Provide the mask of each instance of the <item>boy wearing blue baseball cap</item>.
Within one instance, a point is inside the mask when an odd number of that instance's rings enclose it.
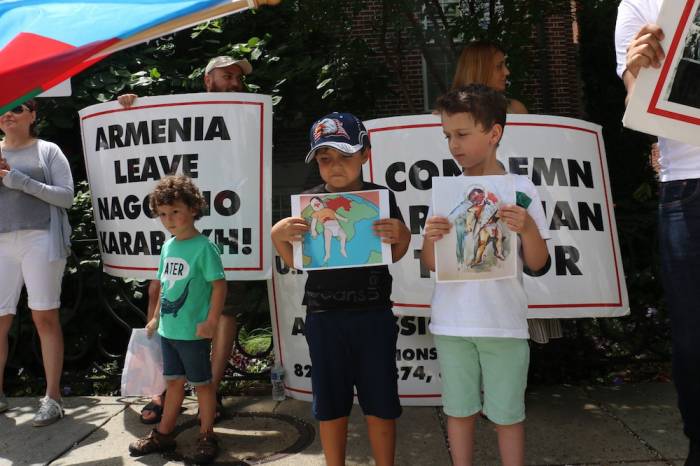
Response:
[[[397,385],[396,346],[398,333],[390,301],[392,279],[387,265],[378,266],[309,271],[303,301],[307,308],[305,331],[312,363],[313,413],[320,422],[320,436],[327,464],[333,466],[345,464],[348,417],[352,408],[355,389],[367,422],[369,437],[376,466],[394,465],[395,435],[395,421],[401,414]],[[306,157],[306,163],[316,160],[323,183],[304,194],[388,189],[362,180],[362,166],[370,156],[369,136],[362,122],[352,114],[335,112],[315,121],[310,130],[311,147]],[[394,194],[390,192],[390,217],[374,222],[374,231],[386,243],[391,244],[393,261],[398,261],[407,251],[411,235],[398,208]],[[272,229],[271,236],[277,251],[287,264],[293,264],[293,242],[301,240],[311,227],[302,217],[288,217],[277,222]]]

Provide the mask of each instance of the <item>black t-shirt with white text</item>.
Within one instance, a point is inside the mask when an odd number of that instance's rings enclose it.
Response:
[[[308,277],[305,288],[305,292],[302,304],[306,305],[309,313],[321,311],[338,310],[386,310],[392,307],[391,299],[392,279],[387,265],[377,266],[308,271]],[[394,193],[389,190],[390,217],[404,221],[396,201]],[[307,194],[330,193],[326,189],[324,183],[302,193]],[[361,191],[389,188],[364,181]]]

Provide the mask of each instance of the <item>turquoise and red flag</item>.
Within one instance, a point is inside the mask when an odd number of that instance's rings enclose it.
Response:
[[[274,4],[279,0],[95,0],[91,1],[21,0],[2,0],[0,4],[0,114],[47,90],[118,50],[212,19],[267,3]]]

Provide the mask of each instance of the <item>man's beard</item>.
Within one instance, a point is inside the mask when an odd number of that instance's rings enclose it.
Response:
[[[231,87],[231,88],[220,87],[214,84],[209,91],[210,92],[238,92],[242,91],[242,87],[240,88]]]

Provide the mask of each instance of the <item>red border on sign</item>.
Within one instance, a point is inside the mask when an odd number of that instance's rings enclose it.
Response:
[[[648,113],[657,115],[680,121],[697,125],[700,124],[700,118],[698,118],[659,108],[658,104],[662,90],[666,84],[667,79],[671,68],[672,60],[665,60],[647,110]],[[692,10],[698,0],[685,2],[686,4],[676,29],[670,46],[666,56],[669,57],[674,57],[679,46],[681,37],[685,29]]]
[[[83,139],[84,159],[89,172],[88,164],[88,159],[85,153],[86,146],[82,126],[83,121],[94,117],[112,113],[126,112],[134,110],[139,110],[148,108],[169,107],[208,104],[213,105],[247,105],[259,107],[260,113],[260,126],[259,183],[260,187],[259,192],[259,244],[260,258],[258,267],[225,267],[224,271],[262,271],[264,268],[264,263],[265,251],[263,237],[263,216],[264,170],[264,106],[262,102],[247,101],[239,100],[205,100],[201,101],[175,103],[146,105],[135,107],[114,109],[90,114],[81,117],[81,138]],[[104,267],[121,270],[157,271],[159,269],[152,267],[117,266],[112,264],[103,263]]]
[[[557,308],[578,308],[601,307],[622,307],[622,295],[618,262],[612,228],[613,224],[611,220],[610,207],[610,201],[608,197],[608,191],[600,139],[597,132],[586,128],[571,125],[540,123],[514,123],[506,123],[506,126],[532,126],[579,131],[590,134],[595,138],[603,183],[606,205],[606,210],[608,221],[610,228],[610,237],[614,263],[617,289],[617,302],[609,303],[585,303],[539,304],[529,304],[528,309]],[[427,128],[440,127],[441,123],[430,123],[426,124],[404,125],[383,127],[369,130],[370,138],[372,133],[404,129]],[[430,304],[423,304],[401,303],[394,302],[393,307],[402,307],[426,309],[430,309]],[[374,183],[374,175],[372,154],[370,152],[369,161],[370,181]]]

